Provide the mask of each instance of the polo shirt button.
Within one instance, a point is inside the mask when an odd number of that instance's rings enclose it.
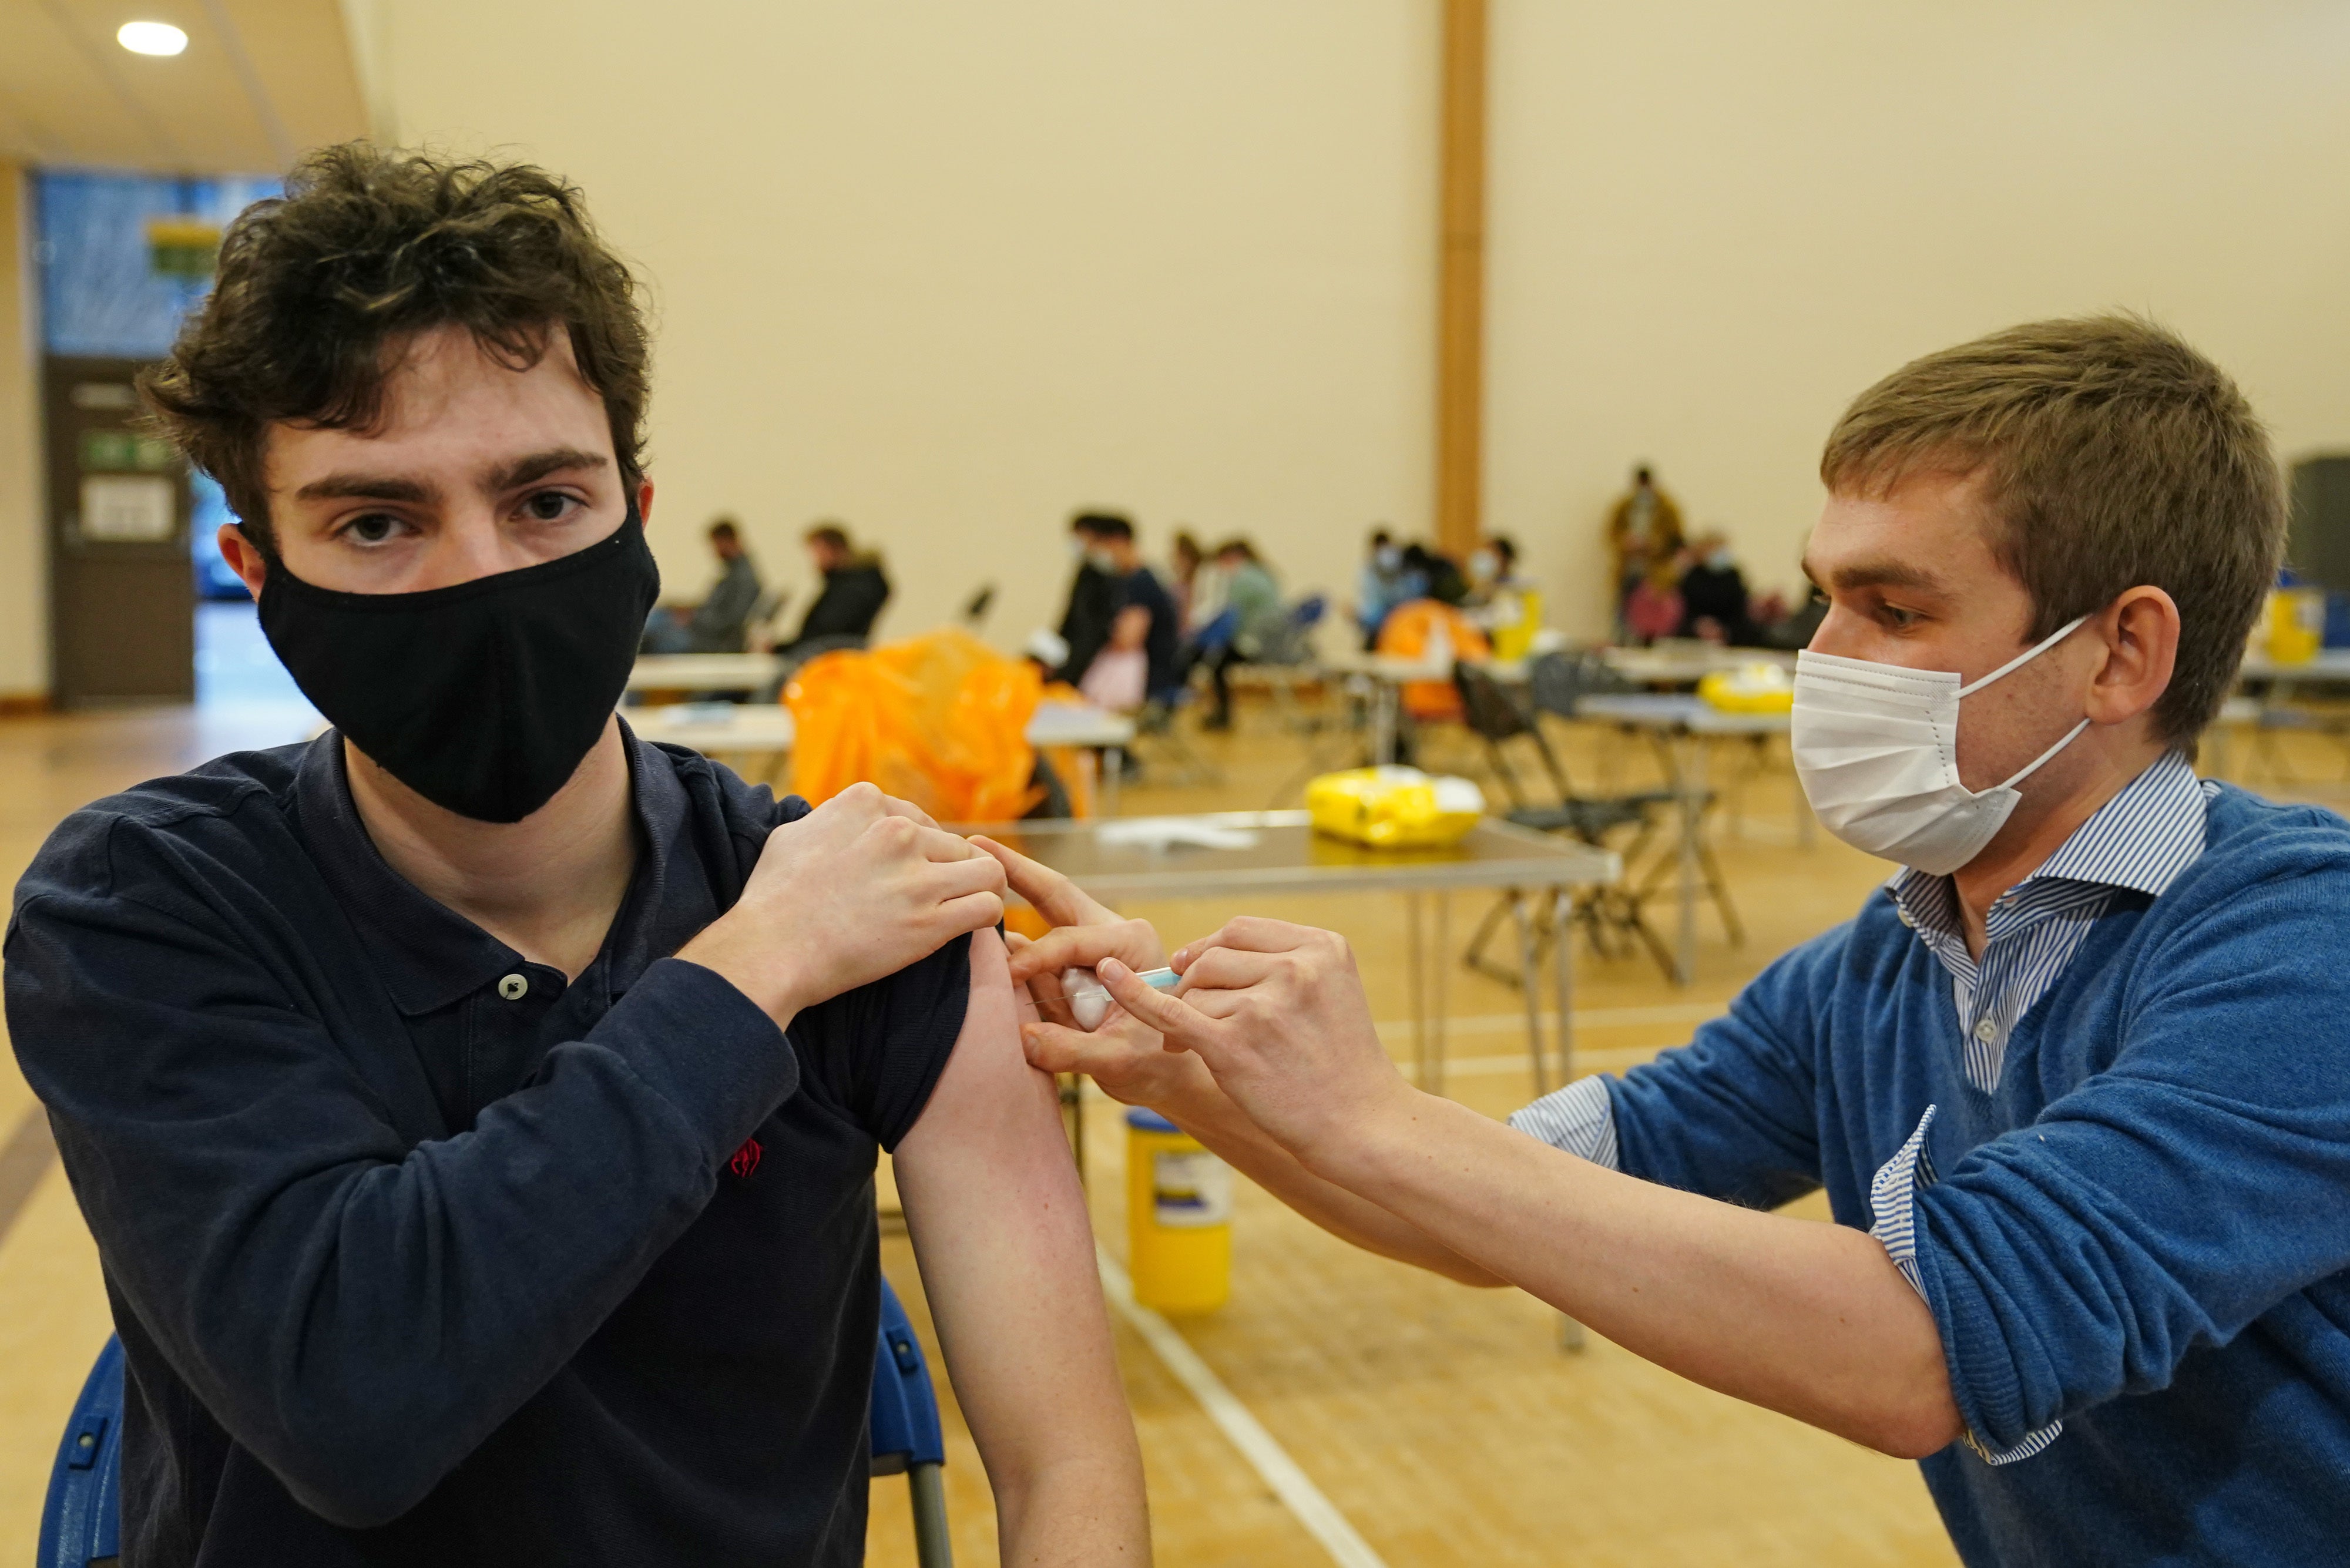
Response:
[[[529,982],[526,977],[520,973],[510,973],[498,981],[498,992],[502,998],[509,1002],[520,1001],[527,994]]]
[[[1995,1038],[1997,1033],[1996,1026],[1991,1019],[1985,1018],[1980,1021],[1974,1031],[1977,1040],[1989,1044]]]

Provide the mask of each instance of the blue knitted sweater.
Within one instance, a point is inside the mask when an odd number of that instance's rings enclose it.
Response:
[[[1913,1213],[1920,1280],[1940,1330],[1959,1409],[1981,1443],[1996,1452],[2061,1419],[2064,1433],[2033,1458],[1994,1466],[1958,1445],[1924,1461],[1925,1480],[1970,1565],[2350,1563],[2350,823],[2314,808],[2277,805],[2222,785],[2209,803],[2206,851],[2158,898],[2124,893],[2011,1036],[1996,1093],[1968,1083],[1949,974],[1879,893],[1854,920],[1784,955],[1691,1042],[1609,1085],[1621,1168],[1643,1179],[1759,1206],[1824,1186],[1839,1223],[1870,1227],[1870,1180],[1934,1108]]]

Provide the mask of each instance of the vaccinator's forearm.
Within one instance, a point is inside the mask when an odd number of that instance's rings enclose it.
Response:
[[[1770,1215],[1638,1180],[1559,1151],[1448,1100],[1405,1090],[1377,1125],[1315,1157],[1314,1172],[1392,1213],[1471,1262],[1549,1302],[1609,1339],[1685,1376],[1888,1453],[1917,1458],[1939,1450],[1962,1431],[1933,1316],[1875,1238],[1846,1227]]]

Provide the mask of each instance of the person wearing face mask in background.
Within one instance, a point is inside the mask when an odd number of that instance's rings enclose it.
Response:
[[[244,519],[220,531],[273,647],[332,728],[310,743],[230,755],[87,806],[58,826],[18,884],[4,952],[8,1032],[95,1238],[124,1355],[122,1560],[141,1564],[861,1563],[880,1283],[873,1188],[878,1148],[889,1146],[929,1296],[997,1500],[1004,1558],[1071,1564],[1148,1560],[1141,1475],[1051,1083],[1021,1060],[995,861],[866,784],[811,810],[689,752],[639,742],[615,712],[660,578],[643,531],[654,488],[639,464],[650,348],[632,276],[594,233],[578,191],[533,167],[440,160],[356,143],[314,152],[227,231],[217,286],[143,387],[161,422]]]
[[[1384,526],[1373,531],[1368,540],[1367,558],[1358,576],[1355,613],[1366,651],[1376,647],[1378,632],[1389,613],[1398,606],[1426,596],[1429,585],[1426,576],[1408,566],[1405,549]]]
[[[1110,639],[1113,624],[1125,601],[1121,572],[1104,539],[1104,531],[1115,526],[1127,527],[1130,538],[1131,524],[1123,517],[1110,513],[1079,513],[1069,524],[1069,549],[1076,567],[1057,635],[1061,647],[1061,660],[1047,672],[1050,679],[1076,686]]]
[[[1524,657],[1542,621],[1542,597],[1534,582],[1518,576],[1516,545],[1509,536],[1495,535],[1471,552],[1465,572],[1471,588],[1466,607],[1470,618],[1490,637],[1496,659],[1512,659]]]
[[[1960,1556],[1970,1564],[2335,1564],[2350,1521],[2350,824],[2196,777],[2191,751],[2227,693],[2283,550],[2282,489],[2266,433],[2233,382],[2175,336],[2138,317],[2113,316],[2028,324],[1911,362],[1858,397],[1830,435],[1820,470],[1829,495],[1805,558],[1830,605],[1795,673],[1793,757],[1823,826],[1898,868],[1854,919],[1780,957],[1688,1044],[1622,1075],[1586,1077],[1499,1122],[1409,1086],[1387,1055],[1346,942],[1284,921],[1241,919],[1173,954],[1179,993],[1142,986],[1133,971],[1162,962],[1157,938],[996,845],[1012,885],[1065,927],[1014,956],[1015,979],[1092,966],[1118,1004],[1100,1032],[1030,1028],[1032,1063],[1087,1072],[1113,1096],[1149,1106],[1343,1239],[1470,1283],[1515,1283],[1663,1367],[1921,1466]],[[1823,1187],[1836,1224],[1766,1212]]]

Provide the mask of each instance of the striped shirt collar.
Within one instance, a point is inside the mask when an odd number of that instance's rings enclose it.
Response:
[[[1993,941],[2040,915],[2054,913],[2098,889],[2126,888],[2158,898],[2205,848],[2207,807],[2203,786],[2183,752],[2167,752],[2082,825],[2040,867],[1996,899],[1986,919],[1986,937]],[[1951,877],[1903,867],[1887,884],[1905,920],[1929,938],[1956,938],[1960,933],[1958,904]]]

